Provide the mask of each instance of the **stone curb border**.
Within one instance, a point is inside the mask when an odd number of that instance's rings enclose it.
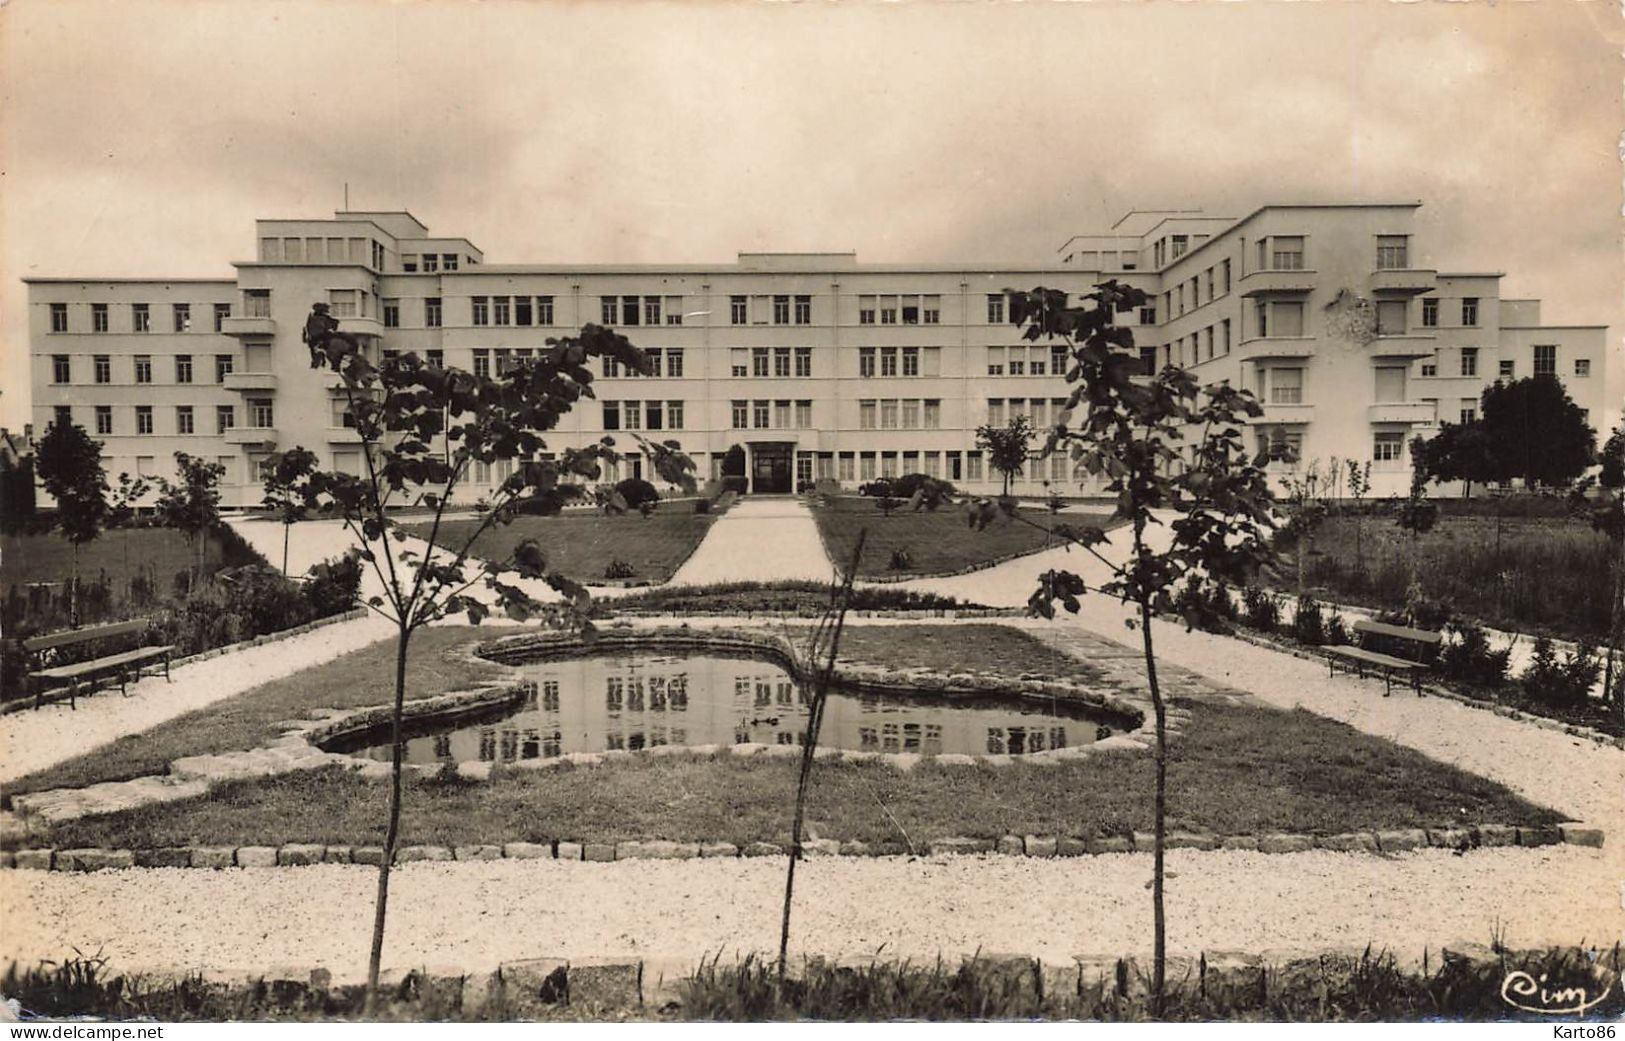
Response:
[[[531,958],[501,962],[497,968],[471,972],[455,964],[383,969],[379,989],[399,1000],[416,1000],[443,1019],[497,1014],[511,1021],[547,1015],[561,1006],[579,1005],[593,1012],[681,1007],[687,978],[707,964],[708,953],[695,959],[583,958]],[[1057,962],[1029,956],[979,953],[939,961],[943,967],[976,964],[1017,992],[1037,998],[1117,994],[1121,998],[1144,999],[1150,991],[1150,965],[1144,957],[1077,954]],[[1372,954],[1393,957],[1393,951],[1352,948],[1328,948],[1318,952],[1205,950],[1196,955],[1169,955],[1166,968],[1170,982],[1262,995],[1296,979],[1315,979],[1330,958],[1359,963]],[[229,1004],[253,1001],[280,1008],[300,1008],[334,993],[358,998],[361,984],[336,984],[326,967],[280,966],[260,972],[226,969],[187,974],[170,971],[122,973],[156,989],[198,980],[225,996]],[[1477,943],[1447,944],[1437,951],[1438,964],[1465,963],[1477,969],[1499,968],[1557,954],[1577,962],[1597,961],[1619,974],[1620,946],[1600,950],[1574,946],[1501,952]],[[798,979],[826,967],[898,964],[878,956],[840,960],[806,955],[786,965],[788,976]],[[1407,971],[1423,970],[1429,961],[1426,950],[1420,958],[1394,958]],[[757,955],[760,964],[774,965],[772,954]],[[743,952],[736,952],[734,965],[743,964]]]
[[[1325,835],[1295,833],[1219,836],[1212,833],[1173,831],[1164,836],[1166,849],[1241,850],[1272,854],[1300,853],[1312,850],[1390,854],[1433,848],[1465,851],[1481,847],[1537,847],[1563,844],[1601,849],[1605,838],[1603,829],[1576,822],[1539,826],[1481,825],[1473,827],[1396,829]],[[382,847],[314,844],[233,847],[164,847],[147,849],[37,848],[0,851],[0,869],[82,872],[142,867],[217,869],[291,867],[324,864],[381,865]],[[786,846],[776,843],[680,842],[652,839],[606,842],[564,840],[447,846],[419,845],[398,847],[394,863],[552,859],[588,862],[774,857],[786,855]],[[898,843],[871,844],[827,838],[804,841],[801,856],[859,857],[986,854],[1040,858],[1150,852],[1155,838],[1149,832],[1136,832],[1128,836],[1081,839],[1065,836],[1007,835],[998,839],[954,837],[931,840],[923,852]]]
[[[208,649],[200,652],[171,660],[170,665],[171,670],[211,658],[302,635],[320,628],[367,617],[368,611],[364,606],[349,611],[320,618],[307,623],[230,644]],[[0,706],[0,715],[33,708],[32,698],[22,697]]]
[[[1472,698],[1435,683],[1423,682],[1422,689],[1427,694],[1506,718],[1530,724],[1545,729],[1588,740],[1603,745],[1625,750],[1625,735],[1613,736],[1590,727],[1568,723],[1512,708],[1497,702]],[[1253,645],[1291,655],[1304,660],[1325,664],[1325,658],[1310,651],[1297,644],[1284,642],[1245,627],[1237,623],[1233,632],[1225,635]]]
[[[901,620],[975,620],[991,618],[1008,619],[1028,617],[1027,611],[1019,608],[962,608],[958,609],[877,609],[849,610],[846,618],[879,618]],[[816,615],[793,615],[782,612],[729,612],[725,614],[700,614],[666,611],[616,610],[613,615],[618,618],[637,619],[685,619],[699,617],[759,618],[777,620],[785,618],[814,620]]]

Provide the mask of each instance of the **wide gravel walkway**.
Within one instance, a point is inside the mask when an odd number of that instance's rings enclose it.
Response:
[[[672,578],[671,585],[697,585],[723,582],[809,580],[830,582],[833,572],[811,513],[800,500],[787,498],[742,498],[713,524],[698,547]]]

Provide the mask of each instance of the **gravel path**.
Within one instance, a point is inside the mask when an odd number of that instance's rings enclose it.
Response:
[[[673,577],[671,585],[694,585],[734,581],[831,580],[832,569],[810,512],[801,501],[789,498],[741,499],[714,523],[699,546]]]
[[[1410,959],[1446,943],[1487,942],[1498,921],[1514,945],[1617,939],[1622,923],[1616,879],[1595,849],[1546,847],[1482,850],[1463,856],[1430,850],[1387,857],[1318,851],[1292,855],[1176,850],[1169,853],[1169,941],[1172,954],[1214,949],[1303,952],[1378,944]],[[638,956],[691,965],[703,954],[775,950],[783,879],[782,858],[596,863],[513,861],[407,865],[394,875],[386,965],[450,964],[474,970],[525,957]],[[0,889],[0,917],[6,924],[0,959],[60,958],[73,945],[109,956],[122,969],[327,965],[341,979],[363,976],[376,870],[348,865],[259,870],[141,869],[85,875],[13,871]],[[858,959],[876,952],[919,959],[977,951],[1023,953],[1062,963],[1077,954],[1114,956],[1146,951],[1150,934],[1149,855],[1124,854],[1056,860],[1003,857],[814,859],[799,869],[793,938],[807,952]]]

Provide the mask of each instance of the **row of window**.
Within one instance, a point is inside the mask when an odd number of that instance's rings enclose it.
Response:
[[[987,376],[1023,376],[1065,375],[1069,353],[1064,346],[1032,346],[989,347],[987,351]]]
[[[797,400],[732,400],[731,405],[731,424],[733,429],[811,429],[813,425],[811,399]]]
[[[147,333],[153,331],[151,304],[133,302],[130,306],[130,332]],[[171,328],[174,333],[192,332],[192,305],[188,303],[170,304]],[[68,303],[54,302],[49,304],[50,328],[51,333],[70,333],[69,308]],[[93,302],[90,306],[91,324],[90,332],[98,333],[110,333],[110,304]],[[221,333],[224,319],[231,316],[231,304],[227,303],[213,303],[214,332]]]
[[[291,237],[262,237],[260,241],[261,261],[269,263],[369,263],[374,270],[383,270],[386,256],[385,247],[377,241],[359,237]],[[453,264],[447,270],[455,270],[455,257],[451,257]]]
[[[152,355],[135,355],[130,358],[133,383],[149,384],[154,382],[154,365]],[[64,385],[73,383],[72,355],[52,354],[52,384]],[[190,384],[194,382],[194,355],[172,355],[175,384]],[[113,355],[92,355],[93,382],[97,384],[112,384]],[[226,375],[234,371],[234,355],[214,355],[214,382],[222,384]]]
[[[1465,297],[1460,299],[1460,326],[1473,327],[1479,325],[1479,311],[1480,297]],[[1434,328],[1439,326],[1440,306],[1440,299],[1436,297],[1423,297],[1421,304],[1421,322],[1423,327]]]
[[[251,398],[246,401],[247,426],[251,428],[271,428],[275,427],[273,399],[267,398]],[[96,435],[109,436],[117,434],[114,423],[114,405],[98,405],[93,407],[93,430]],[[197,434],[196,419],[198,409],[191,405],[174,406],[175,421],[173,433],[179,435]],[[133,432],[137,435],[154,435],[154,406],[148,405],[133,405]],[[236,427],[236,405],[215,405],[215,435],[222,435]],[[54,408],[54,422],[69,425],[74,422],[72,405],[59,405]]]
[[[941,347],[880,347],[859,347],[859,378],[907,376],[940,376]]]
[[[680,400],[650,400],[646,401],[630,400],[602,401],[603,429],[607,431],[616,430],[684,430],[684,402]]]
[[[554,324],[554,299],[550,296],[472,296],[471,301],[471,323],[476,326],[529,326],[533,325],[550,326]],[[426,309],[431,303],[435,312],[433,322],[426,320],[425,324],[431,327],[440,325],[440,298],[427,298]],[[386,314],[389,301],[385,300]]]
[[[859,429],[941,429],[941,399],[864,399],[859,401]]]
[[[877,477],[895,478],[907,473],[921,473],[954,481],[980,482],[984,474],[982,451],[939,451],[890,450],[886,451],[796,453],[797,484],[825,478],[837,479],[842,482],[871,481]]]
[[[1305,269],[1306,235],[1271,235],[1259,237],[1256,241],[1256,270],[1292,271]],[[1409,268],[1408,235],[1391,235],[1376,235],[1376,255],[1375,266],[1377,270],[1404,270]]]
[[[989,398],[987,402],[988,424],[996,427],[1004,425],[1008,419],[1013,420],[1020,416],[1026,416],[1033,427],[1041,430],[1058,421],[1066,409],[1067,398],[1007,398]]]
[[[1231,292],[1231,261],[1227,258],[1169,289],[1161,294],[1161,312],[1172,320]],[[1156,320],[1156,309],[1141,309],[1141,324],[1153,324]]]
[[[401,255],[401,264],[403,272],[421,272],[433,273],[438,271],[453,272],[459,270],[459,255],[455,253],[426,253]],[[469,255],[466,259],[468,266],[475,266],[479,260]]]
[[[1558,376],[1558,345],[1533,345],[1533,376]],[[1479,347],[1464,347],[1459,349],[1459,375],[1463,377],[1475,377],[1479,375]],[[1517,375],[1515,359],[1499,359],[1497,377],[1503,379],[1515,379]],[[1591,358],[1576,358],[1573,365],[1573,375],[1578,378],[1588,378],[1591,374]],[[1438,358],[1421,364],[1420,375],[1426,377],[1435,377],[1439,375]]]

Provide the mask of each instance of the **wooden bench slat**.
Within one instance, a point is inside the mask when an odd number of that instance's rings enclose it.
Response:
[[[1393,669],[1412,670],[1424,668],[1424,664],[1359,648],[1347,647],[1326,648],[1326,654],[1385,666]]]
[[[166,657],[173,649],[173,644],[139,649],[89,661],[61,666],[33,673],[34,677],[45,679],[71,679],[143,661]]]
[[[1429,645],[1436,645],[1442,643],[1442,635],[1438,632],[1417,629],[1364,620],[1359,620],[1352,626],[1354,632],[1365,633]]]
[[[24,649],[29,652],[72,645],[93,640],[136,634],[145,631],[150,621],[144,618],[119,623],[62,631],[28,639],[23,642]]]

